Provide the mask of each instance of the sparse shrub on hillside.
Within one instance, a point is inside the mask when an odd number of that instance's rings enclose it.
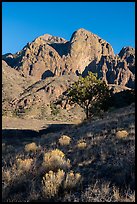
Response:
[[[90,72],[87,74],[89,75],[84,78],[80,76],[78,81],[73,84],[67,91],[69,99],[71,102],[79,104],[84,110],[86,114],[87,119],[88,118],[94,115],[94,113],[100,110],[107,110],[107,103],[108,99],[110,96],[110,92],[105,82],[98,79],[96,77],[92,72]]]
[[[58,171],[56,172],[50,171],[43,176],[42,183],[42,191],[43,197],[48,198],[55,197],[58,193],[60,189],[64,190],[68,190],[67,191],[76,187],[77,186],[79,186],[81,180],[81,176],[80,173],[75,173],[72,171],[66,173],[62,170],[58,169]]]
[[[21,118],[25,113],[24,107],[22,106],[21,106],[17,107],[17,108],[13,110],[13,115],[14,117],[18,117]]]
[[[122,138],[126,138],[128,136],[128,132],[125,130],[120,130],[122,131],[117,131],[116,133],[116,137],[121,139]]]
[[[62,135],[59,139],[59,144],[63,146],[68,145],[70,144],[71,138],[70,137],[66,135]]]
[[[80,173],[76,173],[76,175],[73,171],[69,171],[71,172],[67,173],[66,177],[63,184],[64,189],[68,189],[66,190],[71,189],[75,187],[76,187],[76,185],[80,184],[81,177]]]
[[[29,171],[32,166],[33,161],[34,160],[30,158],[28,159],[23,159],[25,160],[18,158],[16,161],[17,164],[17,168],[20,170],[25,171]]]
[[[42,185],[42,191],[43,197],[51,197],[49,198],[56,196],[58,194],[59,188],[60,187],[65,175],[65,172],[64,171],[59,169],[57,172],[50,171],[43,176]]]
[[[38,149],[38,145],[37,147],[36,143],[33,142],[25,145],[25,151],[27,152],[31,152],[29,151],[34,152]]]
[[[82,149],[84,149],[87,145],[85,141],[83,140],[79,140],[77,143],[77,148]]]
[[[31,110],[31,107],[25,107],[21,105],[19,105],[19,106],[15,108],[12,112],[12,115],[15,117],[22,118],[25,116],[23,115],[28,115]]]
[[[42,159],[44,159],[43,163],[43,167],[47,168],[45,169],[48,170],[52,170],[56,171],[58,169],[66,169],[70,167],[70,160],[65,158],[65,154],[61,151],[57,149],[50,151],[44,154],[44,158]]]

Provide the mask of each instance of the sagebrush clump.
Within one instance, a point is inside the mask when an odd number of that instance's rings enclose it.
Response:
[[[50,170],[65,169],[70,168],[70,160],[65,158],[65,154],[60,150],[58,149],[54,149],[56,150],[52,150],[44,154],[43,163],[43,168],[44,166],[46,170]]]
[[[35,152],[38,148],[38,147],[35,142],[30,143],[25,145],[25,151],[27,152],[31,152],[29,151]]]
[[[125,130],[120,130],[116,132],[116,137],[120,139],[122,138],[126,138],[128,136],[128,132]]]
[[[86,148],[87,144],[84,140],[79,140],[77,143],[77,148],[82,149]]]
[[[42,189],[43,197],[51,197],[49,198],[53,197],[58,194],[59,188],[64,178],[65,174],[65,172],[64,171],[59,169],[57,172],[50,171],[43,176],[42,183]]]
[[[80,173],[76,173],[76,175],[73,171],[69,171],[71,172],[67,173],[66,177],[64,181],[63,187],[65,188],[63,189],[71,189],[75,187],[76,187],[76,186],[80,181],[81,177]]]
[[[17,168],[23,171],[29,171],[32,166],[33,162],[33,159],[29,158],[30,159],[24,159],[24,160],[19,158],[16,160]]]
[[[69,145],[71,140],[71,138],[70,137],[66,135],[62,135],[59,139],[59,144],[63,146]]]

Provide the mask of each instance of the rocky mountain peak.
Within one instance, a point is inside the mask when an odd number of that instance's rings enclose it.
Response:
[[[3,60],[7,61],[7,64],[20,72],[25,76],[30,76],[38,80],[45,79],[48,77],[60,76],[65,75],[70,75],[70,74],[86,76],[89,70],[90,71],[97,73],[100,78],[108,83],[113,83],[125,85],[130,87],[130,88],[134,87],[135,61],[135,49],[131,47],[123,47],[118,55],[114,55],[114,52],[112,47],[108,42],[91,32],[82,28],[80,28],[73,33],[69,42],[63,38],[54,36],[49,34],[45,34],[37,38],[30,43],[29,43],[20,51],[12,55],[11,53],[3,55]]]
[[[64,43],[68,41],[63,38],[59,37],[56,37],[49,34],[45,34],[35,39],[33,42],[38,43],[43,43],[41,44],[48,43]]]

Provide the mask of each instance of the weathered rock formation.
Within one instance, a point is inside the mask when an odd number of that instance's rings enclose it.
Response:
[[[95,63],[95,61],[99,61],[102,55],[110,55],[114,56],[113,50],[110,44],[100,38],[96,35],[90,32],[83,29],[80,29],[73,33],[70,41],[67,41],[62,38],[56,37],[46,34],[35,39],[32,43],[28,43],[21,51],[13,55],[11,53],[3,56],[3,59],[12,67],[24,73],[24,75],[29,75],[34,76],[38,79],[43,79],[47,77],[56,75],[58,76],[71,73],[75,73],[76,71],[82,73],[86,67],[91,63]]]
[[[24,90],[26,88],[31,84],[34,84],[34,79],[33,81],[31,77],[28,77],[26,78],[21,75],[21,73],[12,68],[8,66],[6,62],[2,60],[2,109],[7,112],[9,110],[13,108],[10,105],[13,99],[18,98],[19,96]]]
[[[114,55],[113,49],[111,45],[107,42],[96,35],[84,29],[79,29],[72,34],[70,41],[66,41],[64,38],[56,37],[46,34],[37,38],[32,42],[27,44],[23,49],[15,54],[8,53],[10,54],[3,55],[3,59],[12,67],[17,70],[21,72],[23,76],[34,76],[35,80],[39,80],[44,79],[48,77],[59,76],[72,74],[85,76],[90,71],[98,73],[99,78],[100,77],[108,83],[123,85],[129,87],[134,88],[135,74],[135,49],[130,47],[124,47],[118,55]]]
[[[91,71],[97,73],[99,78],[102,78],[102,80],[106,81],[107,84],[114,84],[124,86],[131,88],[134,88],[135,84],[135,72],[134,74],[135,67],[135,63],[132,63],[132,64],[128,62],[128,58],[120,59],[122,58],[118,55],[114,56],[113,58],[109,56],[102,56],[100,61],[96,65],[96,70],[93,70],[91,66]],[[134,60],[135,58],[135,53],[134,55]]]

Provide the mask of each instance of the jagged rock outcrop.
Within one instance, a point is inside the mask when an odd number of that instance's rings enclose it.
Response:
[[[74,32],[71,37],[70,41],[66,41],[64,38],[56,37],[46,34],[37,38],[32,42],[27,44],[23,49],[15,54],[10,53],[3,55],[3,59],[12,67],[20,72],[24,76],[32,76],[36,81],[50,77],[66,75],[70,75],[70,74],[86,76],[89,70],[90,71],[97,73],[99,77],[103,79],[108,84],[114,84],[119,85],[126,86],[130,88],[134,88],[135,80],[135,49],[130,47],[124,47],[118,55],[114,55],[113,49],[111,45],[107,42],[96,35],[82,28]]]
[[[96,65],[96,69],[94,70],[92,69],[90,70],[97,73],[99,78],[101,77],[107,84],[114,84],[124,86],[131,88],[134,88],[135,86],[135,49],[127,47],[126,48],[122,48],[122,49],[119,54],[119,55],[114,56],[113,58],[110,56],[102,56],[100,61]],[[131,49],[131,53],[130,51]]]

